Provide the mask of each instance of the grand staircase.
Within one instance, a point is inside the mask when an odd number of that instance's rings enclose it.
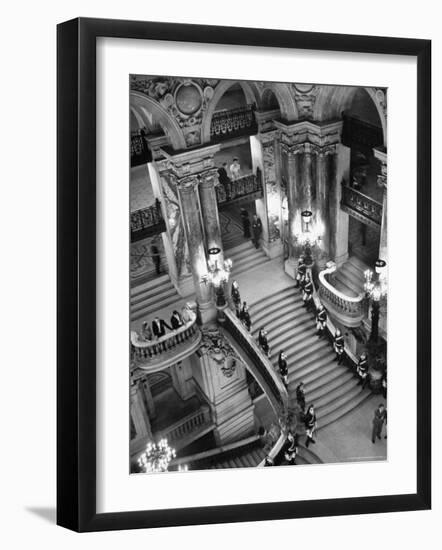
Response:
[[[247,241],[224,252],[224,257],[233,260],[232,278],[234,278],[238,275],[244,272],[249,271],[265,263],[270,261],[261,248],[257,249],[254,247],[251,241]]]
[[[356,256],[352,256],[345,262],[333,276],[333,285],[340,291],[350,297],[357,297],[359,294],[364,292],[364,271],[370,268],[365,263]]]
[[[130,311],[132,322],[144,317],[153,316],[155,312],[175,302],[180,298],[175,288],[171,282],[167,274],[146,282],[131,289],[130,296],[130,302],[131,306]]]
[[[302,307],[301,293],[292,284],[248,306],[252,321],[253,336],[257,338],[260,327],[265,327],[268,333],[268,339],[271,350],[271,362],[278,371],[278,356],[281,349],[286,353],[289,365],[288,384],[289,398],[291,402],[296,402],[295,389],[298,383],[303,381],[305,385],[307,405],[314,403],[320,429],[335,421],[361,404],[370,394],[368,390],[362,390],[350,369],[334,361],[335,355],[329,342],[324,338],[317,338],[314,317]]]

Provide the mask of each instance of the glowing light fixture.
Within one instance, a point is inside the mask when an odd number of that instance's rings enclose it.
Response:
[[[162,438],[158,443],[149,442],[144,453],[138,458],[138,463],[143,470],[147,473],[155,473],[167,471],[171,461],[176,455],[176,451],[168,445],[167,439]]]

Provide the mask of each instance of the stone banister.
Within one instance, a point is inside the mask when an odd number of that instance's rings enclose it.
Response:
[[[190,320],[181,327],[159,338],[146,341],[141,338],[136,331],[131,331],[131,349],[132,359],[136,366],[143,371],[151,372],[155,372],[177,363],[193,353],[197,350],[200,344],[202,336],[201,332],[196,323],[196,314],[190,310],[189,314]]]
[[[351,327],[355,327],[360,325],[364,317],[364,311],[365,297],[364,292],[355,297],[347,296],[332,285],[327,278],[330,274],[336,271],[336,264],[333,262],[328,262],[326,268],[319,273],[319,285],[318,294],[320,299],[331,313],[341,322],[346,326]]]

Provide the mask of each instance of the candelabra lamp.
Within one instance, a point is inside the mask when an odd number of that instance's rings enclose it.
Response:
[[[371,303],[371,325],[370,342],[377,345],[379,334],[379,325],[380,307],[381,301],[387,296],[386,267],[386,261],[379,259],[375,263],[375,273],[371,270],[365,270],[364,275],[365,279],[364,288],[367,300]]]
[[[167,472],[171,460],[176,457],[176,451],[168,445],[167,439],[162,438],[158,443],[149,442],[144,453],[138,458],[138,463],[144,472],[149,473]]]
[[[216,306],[219,308],[224,308],[227,304],[225,296],[224,288],[229,279],[231,270],[233,265],[232,260],[228,259],[221,262],[219,257],[221,250],[217,247],[213,247],[208,250],[209,257],[208,262],[208,269],[207,274],[202,278],[203,282],[211,284],[215,290],[216,302]]]
[[[310,267],[313,263],[312,249],[320,243],[321,236],[314,231],[312,227],[312,221],[313,215],[310,210],[305,210],[301,212],[301,232],[296,235],[296,240],[301,246],[305,264]]]

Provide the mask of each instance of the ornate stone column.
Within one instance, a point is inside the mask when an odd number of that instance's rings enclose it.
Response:
[[[383,188],[383,204],[381,228],[379,254],[379,258],[388,261],[387,246],[387,152],[385,148],[380,149],[375,147],[373,150],[375,158],[379,159],[381,166],[381,170],[377,177],[377,182],[379,186]]]
[[[199,179],[199,193],[201,206],[201,210],[204,226],[207,249],[215,247],[221,250],[219,259],[222,263],[223,257],[223,250],[220,226],[216,192],[215,188],[218,183],[218,173],[217,169],[211,169],[200,174]]]
[[[199,208],[198,191],[198,179],[196,175],[192,175],[185,177],[176,179],[176,184],[180,200],[184,227],[189,253],[193,283],[202,323],[206,323],[212,321],[216,318],[216,310],[212,302],[210,286],[202,281],[203,276],[207,274],[207,261],[204,243],[204,239]]]
[[[281,147],[282,152],[286,157],[286,164],[287,197],[288,219],[288,234],[289,256],[285,263],[285,270],[291,277],[295,278],[298,259],[298,253],[296,241],[296,235],[299,230],[296,222],[300,223],[297,205],[297,189],[299,185],[299,169],[300,161],[299,147],[292,147],[282,144]]]
[[[341,209],[342,181],[348,182],[350,174],[350,148],[340,144],[336,146],[336,151],[331,158],[331,168],[332,176],[330,192],[329,210],[330,228],[330,255],[339,268],[348,258],[348,242],[349,216]]]
[[[330,250],[330,234],[329,211],[329,193],[331,184],[328,177],[329,173],[329,163],[330,157],[335,154],[335,146],[328,146],[326,147],[318,147],[316,153],[316,187],[315,216],[315,223],[317,232],[321,235],[321,239],[319,243],[319,251],[317,255],[317,260],[319,269],[323,269],[329,258]]]
[[[141,383],[138,381],[131,386],[130,391],[130,412],[136,433],[136,439],[143,438],[147,439],[152,437],[151,427],[149,417],[145,407],[142,395],[143,389],[140,385]]]

